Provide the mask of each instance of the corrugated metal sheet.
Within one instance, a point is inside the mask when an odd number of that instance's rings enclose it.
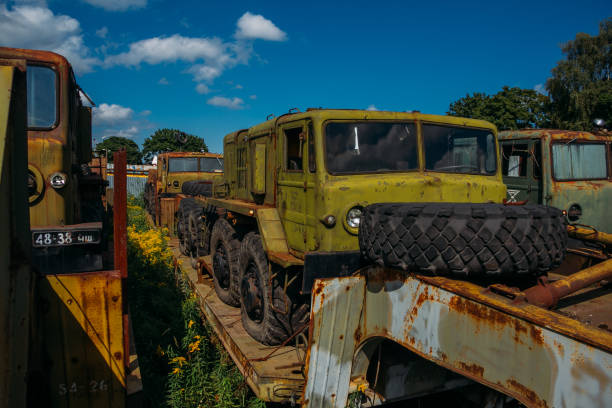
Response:
[[[147,177],[146,175],[133,175],[127,174],[127,193],[130,195],[137,196],[143,193],[145,188]],[[114,175],[110,174],[106,177],[109,182],[109,188],[114,188]]]

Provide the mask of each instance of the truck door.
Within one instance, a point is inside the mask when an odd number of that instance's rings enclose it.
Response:
[[[502,151],[502,170],[503,180],[507,187],[507,198],[508,202],[518,202],[527,200],[530,203],[540,203],[541,197],[541,183],[540,158],[537,159],[537,168],[535,165],[535,142],[526,140],[520,140],[518,141],[505,141],[501,143]]]
[[[281,125],[277,133],[279,141],[278,162],[277,201],[279,213],[286,233],[289,247],[294,250],[304,253],[308,248],[309,234],[311,238],[314,227],[312,212],[312,200],[308,200],[308,196],[314,194],[314,172],[310,171],[311,165],[308,160],[308,123],[304,121],[297,121]]]

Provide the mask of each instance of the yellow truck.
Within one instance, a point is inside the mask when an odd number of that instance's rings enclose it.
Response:
[[[511,206],[501,204],[507,193],[502,178],[496,128],[485,121],[408,112],[310,109],[305,112],[293,111],[255,126],[228,134],[224,139],[225,174],[213,182],[212,193],[181,200],[177,222],[188,226],[180,237],[182,246],[211,271],[217,294],[227,304],[241,308],[242,324],[249,334],[264,344],[281,344],[307,324],[313,284],[316,279],[349,276],[368,263],[414,272],[471,279],[503,278],[531,281],[560,264],[564,257],[567,238],[564,219],[560,210],[539,205]]]
[[[2,406],[58,406],[119,407],[127,405],[128,395],[141,389],[135,353],[130,349],[127,304],[123,289],[127,263],[126,255],[125,184],[114,192],[115,216],[111,227],[102,200],[107,188],[101,173],[92,171],[88,164],[91,158],[91,109],[81,103],[81,90],[76,81],[70,64],[63,56],[47,51],[0,48],[0,85],[3,92],[0,101],[0,123],[2,176],[1,180],[3,221],[1,244],[3,278],[2,315],[8,329],[0,351],[3,356],[0,401]],[[109,239],[110,227],[114,228],[114,249]],[[125,176],[125,154],[123,172]]]
[[[264,400],[319,408],[384,406],[553,407],[606,407],[612,405],[612,286],[612,235],[566,224],[562,210],[536,205],[501,204],[506,196],[494,128],[486,122],[411,113],[312,110],[285,115],[255,127],[230,134],[225,139],[226,172],[223,180],[214,184],[212,194],[183,199],[179,212],[200,219],[199,229],[181,239],[204,250],[203,238],[208,240],[209,255],[198,255],[194,269],[180,252],[185,243],[171,240],[179,275],[187,278],[205,317],[257,396]],[[287,329],[286,311],[302,313],[303,319]],[[389,130],[372,137],[367,125]],[[359,263],[342,258],[352,251],[359,253]],[[275,319],[264,337],[259,335],[269,318]],[[565,248],[569,235],[577,240],[571,248]],[[231,285],[237,285],[238,297],[232,298]],[[237,325],[237,304],[244,323]],[[402,146],[412,146],[403,156],[398,152]],[[385,154],[374,155],[378,146]],[[319,262],[310,267],[311,257]]]

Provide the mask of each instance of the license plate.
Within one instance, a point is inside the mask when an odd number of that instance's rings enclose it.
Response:
[[[32,233],[33,247],[52,247],[59,246],[80,245],[101,243],[101,234],[99,230],[87,230],[83,231],[75,230],[66,230],[64,231],[38,231]]]

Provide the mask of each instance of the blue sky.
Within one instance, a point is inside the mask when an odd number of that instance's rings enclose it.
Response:
[[[98,105],[94,110],[94,137],[97,142],[110,135],[128,136],[140,144],[157,128],[177,128],[204,138],[211,151],[222,152],[222,136],[236,129],[249,127],[264,120],[268,114],[281,114],[294,107],[312,107],[396,110],[419,110],[426,113],[444,114],[452,101],[473,92],[495,93],[504,85],[533,89],[542,87],[556,63],[563,58],[559,46],[581,32],[597,34],[599,22],[612,14],[612,4],[608,1],[477,2],[325,1],[291,2],[124,0],[0,0],[0,45],[52,50],[66,55],[75,67],[78,82]]]

